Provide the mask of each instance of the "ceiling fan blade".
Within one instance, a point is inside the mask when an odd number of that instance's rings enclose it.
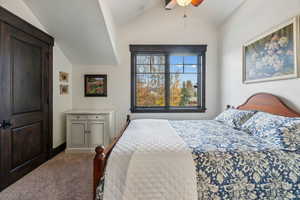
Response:
[[[165,0],[166,2],[165,6],[166,4],[165,9],[167,10],[171,10],[177,5],[177,1],[175,0]]]
[[[191,4],[195,6],[199,6],[202,2],[203,3],[204,0],[192,0]]]

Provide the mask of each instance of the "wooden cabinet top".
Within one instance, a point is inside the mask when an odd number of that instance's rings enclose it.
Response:
[[[68,110],[70,111],[66,111],[65,114],[75,115],[76,114],[88,115],[89,114],[112,114],[115,112],[112,110]]]

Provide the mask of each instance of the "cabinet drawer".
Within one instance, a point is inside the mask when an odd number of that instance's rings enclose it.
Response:
[[[87,116],[85,115],[71,115],[70,118],[72,120],[86,120],[87,118]]]
[[[105,120],[105,115],[88,115],[88,119],[93,120]]]

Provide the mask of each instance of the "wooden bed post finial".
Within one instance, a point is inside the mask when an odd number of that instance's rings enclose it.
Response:
[[[98,146],[95,148],[96,156],[100,158],[99,156],[103,157],[101,156],[103,156],[105,150],[104,146],[100,145],[101,146]]]

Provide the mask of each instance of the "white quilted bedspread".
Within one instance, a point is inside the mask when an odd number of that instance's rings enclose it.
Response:
[[[197,200],[197,186],[195,165],[190,151],[184,142],[170,125],[167,120],[133,120],[130,124],[123,136],[115,147],[109,159],[106,170],[104,190],[104,200]]]

